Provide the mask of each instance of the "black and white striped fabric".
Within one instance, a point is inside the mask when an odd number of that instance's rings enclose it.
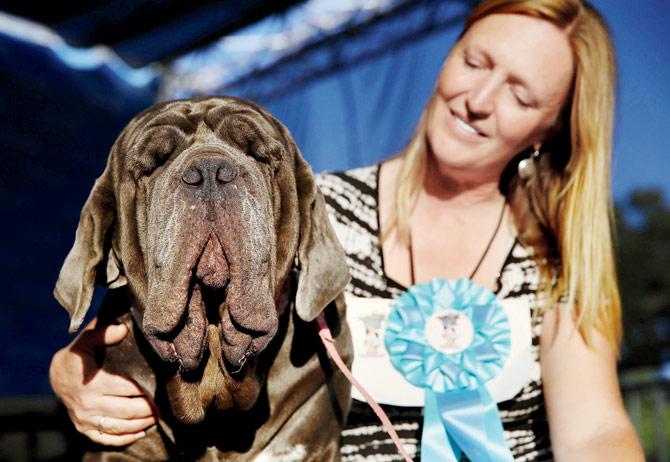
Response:
[[[337,235],[346,251],[352,279],[346,290],[350,294],[360,297],[396,298],[407,289],[385,275],[380,242],[380,230],[377,205],[379,164],[338,173],[317,174],[317,182],[325,197],[329,215]],[[533,361],[531,379],[513,399],[498,404],[507,442],[517,462],[553,460],[542,391],[539,358],[540,319],[536,294],[539,280],[538,270],[528,251],[517,242],[511,250],[501,270],[497,294],[498,300],[511,299],[524,300],[532,314],[532,353]],[[343,437],[341,453],[343,462],[402,460],[380,422],[367,404],[354,399]],[[383,405],[405,446],[415,460],[420,460],[420,444],[423,418],[421,408]]]

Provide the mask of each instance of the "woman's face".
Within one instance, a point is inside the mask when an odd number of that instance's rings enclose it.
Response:
[[[494,14],[475,22],[454,47],[443,66],[427,121],[427,137],[433,155],[441,172],[451,176],[458,174],[474,180],[497,179],[508,162],[521,151],[531,146],[538,147],[556,126],[564,102],[569,92],[573,74],[572,51],[565,33],[549,22],[533,17],[514,14]]]

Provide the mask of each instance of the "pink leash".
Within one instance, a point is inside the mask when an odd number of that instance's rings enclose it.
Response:
[[[404,458],[406,462],[413,462],[405,450],[390,420],[381,407],[354,377],[336,350],[333,337],[325,319],[323,311],[317,316],[316,320],[319,335],[326,349],[334,362],[347,378],[358,390],[364,397],[379,418],[398,449],[398,451]]]

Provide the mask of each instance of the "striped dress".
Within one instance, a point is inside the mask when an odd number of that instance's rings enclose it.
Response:
[[[379,164],[338,173],[317,174],[317,182],[325,197],[328,212],[337,235],[345,249],[352,278],[346,289],[348,294],[364,297],[396,298],[407,289],[385,274],[379,236],[380,230],[377,205]],[[528,251],[517,241],[512,247],[500,272],[496,294],[498,300],[512,299],[521,300],[532,314],[531,330],[532,334],[530,379],[512,399],[498,403],[506,440],[517,462],[553,460],[541,384],[539,357],[540,320],[536,293],[539,279],[539,272]],[[402,460],[378,419],[366,403],[354,399],[343,436],[341,453],[343,462]],[[420,446],[422,427],[422,408],[390,405],[382,405],[414,460],[420,460]]]

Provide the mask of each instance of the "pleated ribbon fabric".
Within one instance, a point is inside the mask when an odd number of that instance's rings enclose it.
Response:
[[[481,462],[513,462],[513,457],[506,443],[496,403],[485,387],[485,383],[501,371],[510,351],[511,340],[509,323],[503,308],[497,301],[492,291],[478,286],[468,279],[455,280],[435,279],[428,283],[414,285],[396,301],[388,317],[384,340],[393,365],[411,383],[425,389],[424,426],[421,447],[421,461],[459,461],[463,452],[470,460]]]

